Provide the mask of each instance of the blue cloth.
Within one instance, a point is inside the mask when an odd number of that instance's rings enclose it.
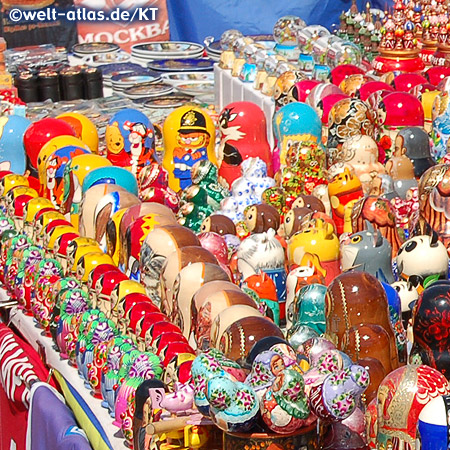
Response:
[[[73,414],[71,410],[66,406],[62,397],[55,389],[45,383],[36,383],[38,386],[33,386],[29,417],[29,425],[27,443],[27,450],[92,450],[92,449],[83,430],[78,427]]]
[[[202,43],[205,37],[212,36],[219,40],[222,33],[229,29],[236,29],[247,35],[258,34],[272,34],[275,22],[284,15],[296,15],[303,19],[308,25],[319,24],[331,29],[333,23],[339,24],[339,17],[342,11],[347,11],[351,5],[351,0],[278,0],[274,1],[264,0],[167,0],[171,38],[173,40],[184,40]],[[371,7],[383,10],[393,4],[393,0],[371,0]],[[357,5],[360,11],[364,11],[367,0],[357,0]]]

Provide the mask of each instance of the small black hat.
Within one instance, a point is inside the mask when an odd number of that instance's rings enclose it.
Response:
[[[204,115],[200,111],[192,110],[188,110],[181,118],[180,123],[180,127],[178,132],[182,134],[188,134],[194,132],[206,132],[209,136],[209,132],[207,131],[206,122]]]

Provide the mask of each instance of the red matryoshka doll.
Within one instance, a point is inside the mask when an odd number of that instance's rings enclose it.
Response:
[[[27,186],[17,186],[5,194],[3,199],[4,211],[8,217],[14,219],[15,201],[16,198],[23,195],[27,195],[33,198],[38,197],[38,192],[31,187]]]
[[[372,346],[372,354],[365,354],[376,358],[376,352],[385,352],[381,362],[387,365],[386,374],[399,367],[398,353],[394,331],[390,320],[387,296],[381,283],[373,276],[365,272],[355,272],[343,273],[335,278],[328,287],[325,301],[326,333],[325,337],[333,342],[339,350],[343,350],[345,342],[344,337],[351,332],[356,332],[359,325],[377,325],[381,327],[381,336],[387,333],[388,339],[373,339],[380,344]],[[383,344],[389,342],[387,346]]]
[[[366,72],[361,68],[352,64],[341,64],[332,69],[330,75],[330,79],[332,83],[338,86],[348,77],[357,74],[363,75]]]
[[[159,309],[153,304],[148,296],[139,292],[132,292],[122,297],[117,306],[117,322],[116,324],[119,331],[126,334],[127,328],[127,324],[128,314],[132,307],[140,303],[146,303],[152,305],[154,308],[154,312],[159,312]]]
[[[27,194],[17,196],[14,201],[14,211],[12,215],[14,222],[15,228],[19,230],[23,230],[24,224],[24,216],[25,208],[29,201],[30,201],[34,198],[38,198]]]
[[[200,246],[200,242],[197,236],[190,230],[184,227],[177,225],[170,225],[156,228],[148,234],[141,248],[139,261],[140,267],[140,281],[145,286],[147,295],[157,304],[160,305],[161,299],[161,286],[160,275],[164,264],[168,256],[176,250],[186,246]]]
[[[68,257],[67,252],[70,245],[74,239],[80,237],[80,233],[72,231],[68,231],[57,238],[55,241],[53,249],[53,256],[60,264],[63,269],[64,273],[67,273],[68,267]]]
[[[120,282],[114,286],[110,296],[111,312],[109,318],[113,320],[117,325],[118,315],[118,307],[119,303],[123,302],[123,298],[127,295],[132,293],[136,293],[145,294],[145,288],[139,283],[135,281],[127,279],[129,280],[120,281]]]
[[[429,81],[425,77],[417,73],[399,73],[394,79],[391,83],[395,90],[395,91],[406,92],[410,91],[411,89],[420,84],[426,83]]]
[[[435,86],[438,86],[446,77],[450,76],[450,67],[440,66],[435,66],[427,69],[424,73],[424,75],[428,81],[430,83]]]
[[[299,81],[293,85],[288,93],[288,103],[295,102],[293,101],[305,102],[312,89],[317,85],[321,83],[320,81],[316,80],[311,80],[307,79]]]
[[[383,236],[388,240],[391,245],[393,258],[397,253],[399,248],[403,243],[398,233],[395,212],[390,202],[386,199],[381,197],[370,196],[359,199],[353,206],[351,212],[351,232],[355,233],[366,229],[366,220],[372,224],[375,230],[379,230]]]
[[[450,205],[450,187],[449,183],[450,171],[450,165],[441,164],[430,168],[421,177],[419,183],[419,216],[438,234],[439,238],[444,244],[447,249],[450,247],[450,233],[449,229]]]
[[[223,182],[230,186],[238,178],[242,176],[241,162],[251,157],[254,158],[258,157],[266,163],[268,176],[273,176],[272,161],[272,154],[267,138],[266,118],[260,107],[251,102],[233,102],[225,107],[220,114],[219,119],[220,143],[218,154],[219,171],[218,173]]]
[[[96,283],[95,287],[95,291],[97,299],[97,308],[101,311],[108,317],[110,317],[112,308],[112,297],[111,295],[114,289],[120,282],[125,281],[129,281],[128,277],[120,271],[111,271],[105,273],[99,277]]]
[[[336,155],[341,149],[344,142],[350,137],[357,135],[367,135],[373,138],[375,137],[375,116],[371,108],[364,102],[356,98],[348,98],[339,101],[332,107],[329,114],[327,150],[328,167],[335,163]]]
[[[390,143],[389,147],[383,146],[386,152],[388,158],[394,150],[395,144],[395,138],[397,134],[402,128],[414,126],[423,127],[425,122],[424,111],[423,107],[420,101],[412,95],[405,92],[392,92],[384,97],[379,104],[377,113],[378,137],[378,141],[384,140]]]
[[[370,95],[376,92],[381,91],[386,91],[393,92],[394,88],[390,85],[384,82],[380,81],[369,81],[361,85],[355,96],[363,101],[366,101]]]
[[[169,174],[169,187],[176,192],[184,189],[192,184],[191,173],[191,169],[196,162],[205,159],[210,160],[213,164],[217,165],[215,153],[215,129],[214,124],[208,113],[200,108],[189,106],[183,106],[173,111],[166,119],[163,126],[164,152],[164,156],[162,164]]]
[[[136,329],[137,323],[143,319],[147,315],[159,312],[155,310],[155,306],[150,302],[137,302],[129,309],[125,316],[124,321],[127,327],[126,334],[135,338]]]
[[[111,271],[120,271],[114,264],[107,263],[103,263],[98,265],[91,270],[88,275],[87,288],[88,290],[89,300],[93,308],[96,309],[97,305],[97,299],[95,293],[95,286],[98,279],[104,274]]]
[[[184,335],[188,340],[191,327],[192,317],[191,305],[194,294],[205,284],[215,280],[226,281],[230,281],[228,274],[220,267],[214,264],[201,262],[197,262],[183,268],[176,277],[173,290],[173,309],[170,316],[171,322],[178,326]]]
[[[129,169],[134,175],[138,175],[141,168],[153,162],[157,161],[155,150],[155,136],[154,127],[146,115],[136,109],[127,108],[116,113],[110,120],[107,127],[105,136],[107,151],[107,158],[115,165]]]
[[[370,448],[401,449],[419,449],[418,443],[417,428],[421,411],[434,398],[449,394],[449,388],[446,378],[436,370],[425,365],[410,364],[397,369],[386,376],[379,387],[377,396],[370,405],[366,414],[366,424],[369,443]],[[433,447],[421,447],[424,449]]]
[[[143,202],[147,202],[151,201],[163,204],[175,212],[179,209],[179,197],[172,189],[168,187],[168,173],[162,166],[156,163],[152,163],[141,170],[138,177],[139,197]]]
[[[447,280],[443,281],[438,281],[432,284],[423,291],[414,307],[412,320],[414,341],[410,354],[410,363],[424,364],[434,368],[440,372],[448,379],[450,379],[450,340],[448,334],[443,330],[447,330],[448,324],[448,313],[450,310],[450,283]]]
[[[337,233],[340,236],[344,231],[344,222],[346,210],[357,200],[363,196],[362,184],[357,176],[346,166],[341,173],[337,173],[332,179],[328,185],[328,192],[332,209],[332,217],[336,225]]]
[[[38,160],[40,151],[45,144],[53,138],[57,136],[76,136],[74,129],[67,123],[59,119],[49,118],[45,118],[32,123],[26,130],[23,138],[25,150],[27,157],[27,168],[32,176],[37,178]]]
[[[161,292],[161,311],[170,316],[174,308],[173,298],[174,292],[174,284],[177,276],[184,267],[197,262],[203,262],[218,265],[218,262],[215,256],[210,252],[202,247],[188,246],[186,247],[178,248],[169,255],[165,261],[160,274]]]

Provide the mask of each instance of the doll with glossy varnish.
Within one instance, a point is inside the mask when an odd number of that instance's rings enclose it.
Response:
[[[448,249],[450,245],[449,221],[450,213],[450,187],[448,181],[448,177],[450,174],[450,166],[445,164],[441,164],[430,168],[423,174],[419,182],[419,219],[423,219],[434,230],[438,233],[440,239]]]
[[[327,289],[325,310],[326,320],[326,337],[334,343],[340,351],[348,344],[348,336],[355,326],[364,325],[376,325],[380,327],[379,338],[374,340],[375,344],[370,348],[365,356],[373,357],[381,361],[387,373],[399,367],[399,360],[394,331],[390,320],[387,296],[381,283],[373,276],[365,272],[352,271],[344,273],[335,278]],[[379,351],[383,354],[381,358]]]
[[[352,208],[350,217],[351,225],[351,232],[355,233],[367,229],[366,221],[370,222],[373,226],[375,230],[379,230],[384,238],[386,238],[392,247],[392,255],[395,256],[399,248],[403,242],[398,232],[395,211],[391,204],[388,200],[381,197],[370,196],[362,198],[355,203]]]
[[[346,167],[345,166],[343,172],[336,174],[328,185],[328,191],[332,208],[332,217],[336,225],[338,235],[342,234],[344,230],[344,223],[345,211],[347,204],[362,197],[363,196],[363,192],[361,183],[357,176]]]
[[[241,166],[242,162],[250,157],[262,159],[267,165],[267,174],[271,177],[273,173],[272,164],[272,156],[270,147],[267,139],[266,120],[263,112],[260,107],[253,103],[249,102],[233,102],[225,107],[220,114],[219,119],[220,143],[218,152],[219,168],[219,180],[226,185],[231,186],[234,181],[244,175]]]
[[[169,177],[169,187],[176,192],[186,188],[192,184],[191,171],[195,163],[202,160],[208,159],[216,166],[217,162],[214,149],[215,133],[215,128],[212,120],[206,112],[200,108],[185,106],[175,109],[166,119],[163,127],[164,149],[164,156],[162,165],[168,171]]]

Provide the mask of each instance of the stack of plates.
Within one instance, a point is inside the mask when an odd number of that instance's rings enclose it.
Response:
[[[121,93],[126,89],[131,87],[140,85],[144,84],[157,83],[162,79],[159,75],[149,71],[136,71],[134,72],[128,72],[117,74],[111,77],[111,82],[114,93]]]
[[[173,92],[174,88],[171,86],[163,82],[156,82],[154,83],[145,83],[134,85],[124,89],[122,94],[126,97],[132,100],[143,99],[141,98],[151,99],[167,95]]]
[[[116,44],[104,42],[95,42],[91,43],[87,43],[75,44],[72,48],[73,55],[79,58],[84,58],[90,56],[95,56],[108,53],[114,53],[120,51],[120,47]]]
[[[173,73],[162,73],[161,78],[166,82],[175,86],[179,84],[192,83],[214,83],[214,74],[211,72],[177,72]]]
[[[131,63],[119,63],[115,64],[111,64],[99,66],[103,74],[103,83],[105,87],[112,87],[112,79],[114,76],[121,75],[123,76],[128,75],[134,75],[144,73],[148,73],[149,71],[141,67],[140,65]]]
[[[179,41],[160,41],[158,42],[152,42],[133,45],[131,49],[131,56],[137,63],[145,64],[152,60],[188,58],[200,58],[203,54],[204,48],[202,45],[195,43]]]
[[[208,57],[213,60],[218,61],[220,60],[220,56],[222,52],[222,47],[221,49],[220,41],[211,41],[213,42],[209,42],[206,46],[206,52]]]
[[[185,59],[170,59],[154,60],[148,63],[147,67],[152,70],[162,72],[197,72],[213,70],[214,65],[215,61],[208,59],[204,58],[196,59],[189,58]]]

